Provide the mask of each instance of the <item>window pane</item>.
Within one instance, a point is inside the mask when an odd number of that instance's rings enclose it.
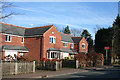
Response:
[[[53,36],[52,38],[52,44],[53,42]]]
[[[49,42],[51,42],[51,36],[49,39]]]
[[[54,38],[54,43],[56,43],[56,38]]]
[[[5,41],[7,41],[8,37],[8,35],[5,35]]]
[[[54,58],[54,54],[55,53],[51,52],[51,58]]]
[[[21,42],[23,42],[24,38],[21,38]]]
[[[71,48],[73,48],[73,44],[71,44]]]
[[[11,36],[7,36],[9,37],[8,41],[11,41]]]
[[[82,48],[85,48],[85,44],[82,44]]]

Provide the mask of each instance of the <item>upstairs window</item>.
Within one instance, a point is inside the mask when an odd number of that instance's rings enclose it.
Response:
[[[85,45],[86,44],[82,43],[82,49],[85,49]]]
[[[63,42],[63,47],[67,47],[67,43],[65,42]]]
[[[5,41],[7,42],[11,42],[11,36],[9,35],[5,35]]]
[[[56,43],[56,37],[50,36],[49,39],[49,43]]]
[[[22,36],[21,41],[21,43],[24,43],[24,38]]]
[[[71,45],[71,48],[73,48],[73,42]]]

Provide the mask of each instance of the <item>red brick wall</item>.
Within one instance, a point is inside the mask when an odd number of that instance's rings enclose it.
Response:
[[[86,51],[84,52],[88,53],[88,44],[85,38],[83,37],[81,41],[79,43],[79,52]],[[82,48],[82,43],[86,44],[85,45],[85,49]]]
[[[71,43],[67,43],[67,47],[65,47],[63,46],[63,42],[61,42],[61,48],[72,49],[74,49],[74,45],[73,43],[73,48],[71,48]]]
[[[39,61],[40,59],[40,37],[26,37],[25,39],[24,37],[25,44],[24,42],[25,47],[30,51],[26,54],[25,53],[26,58],[29,58],[29,60],[35,60]]]
[[[74,50],[78,51],[78,44],[74,44]]]
[[[61,47],[61,36],[60,35],[55,28],[56,27],[51,27],[47,32],[43,34],[43,48],[42,53],[43,51],[43,56],[41,57],[47,58],[47,55],[46,54],[48,53],[46,52],[48,48],[53,48],[60,49]],[[56,43],[55,44],[53,43],[49,43],[49,36],[53,36],[56,37]],[[54,32],[54,34],[51,33]]]
[[[2,45],[15,45],[24,46],[24,43],[21,43],[21,37],[15,36],[11,36],[11,42],[5,42],[5,35],[2,35]]]

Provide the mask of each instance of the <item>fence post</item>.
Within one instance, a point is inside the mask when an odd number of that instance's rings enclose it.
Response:
[[[33,72],[35,72],[35,61],[33,61]]]
[[[55,65],[55,69],[57,72],[58,68],[58,62],[56,60]]]
[[[1,59],[0,66],[0,80],[2,79],[2,61]]]
[[[76,69],[78,69],[79,65],[79,61],[77,59],[76,61]]]
[[[15,66],[15,75],[17,75],[18,71],[18,63],[16,61]]]
[[[59,63],[60,65],[60,69],[62,69],[62,59]]]

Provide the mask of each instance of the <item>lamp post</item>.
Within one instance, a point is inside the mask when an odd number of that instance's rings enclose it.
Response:
[[[108,50],[111,48],[109,47],[104,47],[104,48],[106,51],[106,63],[107,65],[108,54]]]

